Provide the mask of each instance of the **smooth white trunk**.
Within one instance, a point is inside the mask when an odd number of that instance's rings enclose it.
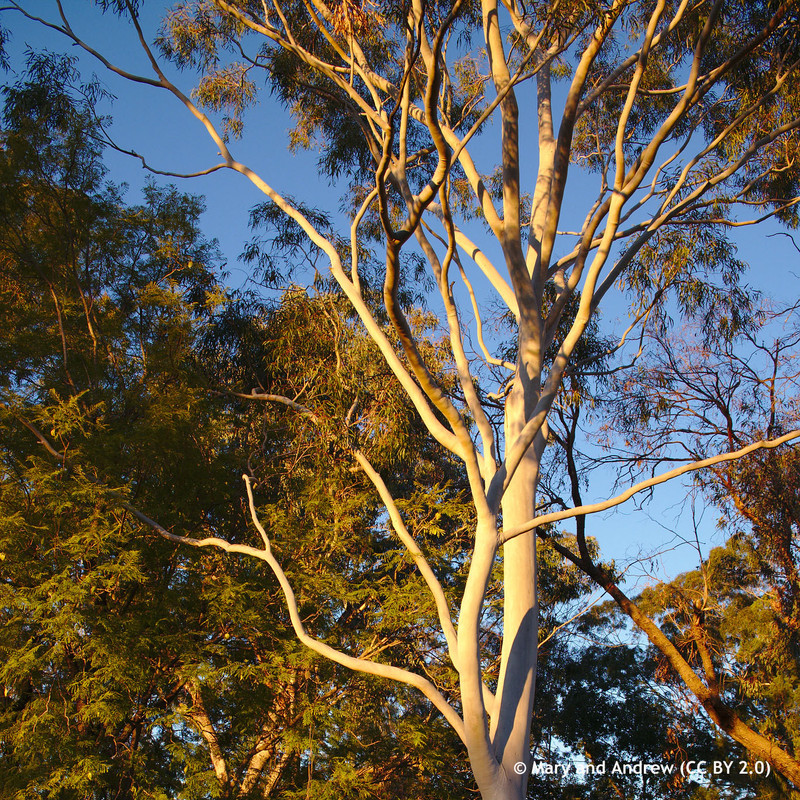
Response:
[[[538,637],[537,562],[535,533],[531,532],[507,542],[502,551],[504,590],[503,639],[497,694],[497,704],[490,733],[495,754],[509,783],[503,800],[522,800],[525,796],[530,764],[530,732],[535,690]],[[523,523],[535,516],[535,498],[542,446],[537,439],[518,468],[502,500],[503,526],[508,527]],[[525,424],[524,402],[521,389],[509,396],[506,414],[506,442],[512,441]]]

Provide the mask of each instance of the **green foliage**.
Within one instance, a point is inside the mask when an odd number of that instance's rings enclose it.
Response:
[[[257,512],[294,589],[306,630],[337,648],[424,672],[458,713],[458,681],[420,577],[351,456],[356,450],[385,474],[404,518],[441,582],[451,613],[463,591],[475,526],[459,464],[437,454],[414,409],[342,297],[316,269],[321,252],[307,242],[308,225],[346,257],[351,243],[335,236],[328,218],[291,199],[254,210],[253,227],[268,228],[243,254],[281,298],[230,297],[220,286],[215,249],[199,232],[200,201],[151,185],[141,206],[126,207],[119,189],[105,182],[91,85],[75,103],[73,62],[48,56],[31,59],[31,82],[6,89],[0,200],[2,465],[0,543],[5,567],[0,610],[10,635],[3,644],[0,766],[11,796],[354,797],[462,797],[471,790],[453,765],[464,753],[429,705],[404,688],[346,674],[298,647],[274,580],[258,562],[178,550],[140,524],[135,505],[173,531],[241,543],[256,541],[241,500],[241,472],[255,481]],[[472,472],[470,489],[490,528],[495,525],[504,470],[469,460],[476,421],[489,459],[507,443],[494,429],[530,431],[541,418],[537,445],[507,491],[506,520],[567,503],[559,495],[564,474],[575,506],[585,477],[574,453],[581,411],[593,406],[597,375],[616,345],[601,338],[595,308],[615,281],[634,294],[636,321],[653,319],[660,335],[669,329],[667,293],[683,314],[717,327],[727,343],[750,326],[751,296],[737,285],[743,267],[725,233],[740,206],[796,225],[797,100],[789,78],[797,59],[796,11],[770,2],[665,3],[653,18],[650,4],[586,2],[511,4],[485,20],[486,52],[464,53],[482,12],[476,2],[418,4],[416,22],[403,4],[348,0],[327,4],[181,2],[165,20],[160,50],[176,64],[201,71],[193,101],[222,116],[223,134],[237,136],[256,95],[257,70],[295,119],[290,148],[319,150],[321,174],[349,183],[342,208],[362,201],[376,186],[381,215],[368,208],[344,291],[361,294],[360,316],[395,354],[430,400],[429,419],[446,419]],[[464,694],[467,739],[484,795],[497,797],[512,785],[507,755],[527,757],[514,694],[525,709],[536,655],[533,626],[498,659],[503,604],[523,588],[526,621],[539,614],[531,589],[538,579],[542,609],[539,747],[575,759],[676,759],[682,736],[709,753],[716,744],[654,657],[643,649],[576,644],[557,636],[590,582],[560,556],[567,548],[609,592],[611,581],[580,516],[575,540],[557,533],[540,546],[540,575],[526,556],[522,581],[504,586],[491,570],[497,542],[489,533],[471,608],[487,610],[475,647],[491,689],[509,665],[500,706]],[[794,753],[798,732],[777,713],[797,705],[796,518],[788,464],[764,475],[723,473],[720,486],[750,513],[756,533],[711,556],[704,569],[648,591],[641,600],[716,695],[745,710],[746,721]],[[449,269],[457,235],[448,208],[450,190],[466,218],[492,214],[516,298],[506,304],[518,339],[507,350],[516,367],[491,395],[473,386]],[[736,796],[747,788],[605,778],[539,786],[554,796]],[[519,108],[504,71],[508,64],[519,87],[537,71],[541,167],[533,199],[520,187]],[[489,84],[501,95],[503,166],[481,177],[458,138],[479,133]],[[601,174],[599,193],[580,233],[557,233],[569,158]],[[397,253],[415,232],[445,302],[460,384],[431,314],[414,306],[422,256]],[[653,393],[641,373],[620,388],[627,430],[669,417],[672,374]],[[580,53],[588,72],[549,143],[550,79],[570,79]],[[387,244],[384,315],[370,246]],[[443,221],[450,245],[443,261],[420,216]],[[620,625],[600,612],[574,625],[585,636]],[[622,65],[652,22],[660,41]],[[136,20],[136,2],[98,0],[98,6]],[[291,285],[291,268],[314,271],[309,291]],[[563,448],[542,471],[539,443]],[[60,6],[63,25],[49,25],[80,44]],[[192,103],[160,73],[159,86]],[[704,31],[719,11],[721,20],[706,43]],[[514,735],[505,740],[507,709],[512,709]],[[251,30],[266,36],[248,53]],[[780,791],[780,784],[763,782],[754,791]],[[221,146],[227,166],[246,172]]]
[[[797,724],[800,714],[800,665],[797,635],[776,612],[782,581],[776,580],[773,564],[776,554],[758,546],[751,537],[737,533],[724,546],[713,549],[701,569],[686,573],[667,583],[657,585],[643,592],[640,602],[641,607],[661,622],[662,628],[699,673],[704,672],[703,652],[710,654],[724,700],[753,728],[777,741],[789,752],[796,752],[800,741]],[[791,790],[776,774],[767,778],[750,775],[735,782],[744,797],[772,798],[795,797]],[[682,689],[667,666],[657,661],[655,677],[679,695]],[[747,754],[728,749],[728,758],[747,760]]]
[[[713,549],[699,570],[683,574],[673,581],[650,588],[642,596],[642,607],[662,620],[663,628],[699,672],[706,668],[702,661],[704,650],[709,654],[725,699],[750,726],[778,742],[789,752],[797,752],[800,745],[800,651],[797,564],[798,531],[796,470],[798,459],[795,449],[752,457],[712,474],[707,483],[719,502],[730,506],[728,522],[733,533],[724,546]],[[793,797],[792,791],[776,775],[769,779],[752,780],[754,797]]]
[[[345,176],[354,184],[370,180],[375,154],[363,146],[364,120],[359,117],[364,107],[356,102],[330,72],[313,68],[291,46],[285,47],[264,43],[248,67],[265,72],[277,99],[292,113],[296,123],[290,134],[290,148],[319,150],[319,170],[333,180]],[[407,19],[402,6],[387,2],[356,2],[345,0],[328,6],[324,12],[296,2],[282,6],[281,13],[292,23],[294,42],[322,63],[335,61],[337,50],[348,51],[351,36],[355,35],[365,63],[384,65],[387,83],[399,85],[406,42]],[[215,100],[235,85],[229,78],[233,63],[248,32],[245,27],[210,1],[180,3],[166,18],[159,41],[162,53],[181,68],[199,68],[204,74],[202,100],[209,93],[212,107],[221,107]],[[455,130],[467,131],[485,107],[479,60],[465,53],[451,75],[447,74],[447,99],[441,110]],[[407,174],[412,183],[424,184],[433,161],[427,146],[425,125],[412,121],[409,137],[409,152],[418,152]],[[476,3],[465,3],[453,38],[468,41],[473,34],[471,27],[480,19],[480,9]],[[450,4],[437,2],[426,5],[427,24],[433,32],[451,10]],[[257,3],[244,3],[242,9],[271,25],[281,23],[277,11]],[[241,112],[256,99],[246,87],[228,107],[235,106],[231,119],[237,125]],[[424,70],[419,68],[413,72],[410,90],[414,101],[423,99],[426,87]],[[358,77],[352,82],[367,99],[370,93]],[[250,86],[248,77],[241,86]]]
[[[5,689],[1,708],[3,796],[84,797],[86,793],[165,797],[179,790],[179,776],[164,755],[165,709],[180,685],[180,670],[203,638],[202,627],[179,585],[180,562],[171,548],[152,542],[120,507],[120,495],[141,498],[177,523],[204,514],[199,499],[211,486],[204,462],[218,430],[203,394],[193,385],[193,342],[214,311],[207,299],[214,286],[215,247],[200,236],[196,225],[203,204],[174,190],[148,189],[142,207],[123,207],[118,189],[106,183],[89,102],[74,103],[67,92],[74,75],[68,62],[35,58],[32,82],[7,87],[1,167],[4,189],[0,242],[3,364],[0,378],[3,455],[0,488],[0,550],[3,554],[2,609],[2,682]],[[180,513],[169,508],[173,480],[193,489]],[[189,633],[181,644],[176,631]],[[225,493],[225,480],[214,491]]]
[[[256,478],[259,511],[297,593],[305,623],[313,634],[354,653],[367,651],[436,672],[443,686],[453,685],[415,571],[380,515],[373,490],[341,454],[353,441],[381,468],[394,467],[397,487],[432,481],[404,510],[442,574],[468,524],[454,467],[428,452],[408,401],[357,326],[341,316],[340,298],[292,291],[270,307],[251,298],[234,302],[219,285],[217,249],[198,230],[201,200],[150,185],[142,206],[125,206],[118,189],[106,183],[90,105],[70,99],[71,66],[64,61],[47,84],[38,79],[8,88],[0,164],[4,186],[0,248],[2,308],[0,527],[0,616],[5,634],[0,645],[0,796],[10,798],[282,796],[423,798],[431,785],[440,797],[463,796],[460,747],[427,702],[383,681],[354,676],[314,657],[296,641],[276,585],[257,561],[189,551],[163,541],[123,509],[127,500],[175,531],[253,541],[242,503],[241,473],[247,469]],[[208,388],[253,385],[296,397],[315,408],[320,425],[282,406],[262,405]],[[433,522],[419,515],[434,493],[441,511]]]

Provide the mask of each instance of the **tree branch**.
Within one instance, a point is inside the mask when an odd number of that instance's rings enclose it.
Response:
[[[227,552],[244,554],[264,561],[270,568],[278,581],[284,596],[292,626],[299,641],[313,651],[349,669],[390,679],[416,688],[424,694],[442,714],[460,738],[464,740],[464,726],[461,717],[430,681],[417,674],[401,668],[348,655],[309,635],[305,629],[299,611],[295,595],[284,572],[272,553],[268,536],[257,515],[249,476],[244,475],[251,518],[265,546],[261,549],[247,545],[233,544],[215,537],[197,539],[173,534],[129,504],[123,504],[126,509],[164,538],[173,542],[198,548],[213,547]]]
[[[636,494],[652,487],[666,482],[682,475],[722,463],[733,461],[761,449],[772,449],[800,437],[800,430],[795,430],[775,439],[758,441],[731,453],[722,454],[684,465],[636,484],[617,496],[597,503],[584,505],[579,507],[540,515],[521,525],[502,532],[500,542],[505,542],[515,537],[552,522],[600,512],[622,504]]]

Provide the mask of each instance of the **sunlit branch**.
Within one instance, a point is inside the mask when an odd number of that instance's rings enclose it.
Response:
[[[483,482],[483,471],[491,468],[495,462],[489,464],[488,459],[493,457],[494,445],[493,434],[476,394],[462,342],[460,325],[443,265],[439,261],[437,254],[425,235],[422,225],[417,225],[414,234],[433,271],[441,295],[447,311],[449,333],[461,385],[468,405],[475,418],[484,441],[484,470],[480,468],[477,452],[464,418],[433,376],[419,351],[416,341],[396,298],[396,283],[398,278],[397,253],[391,248],[387,248],[386,282],[384,288],[384,301],[415,375],[430,399],[448,421],[461,446],[458,454],[464,462],[473,498],[480,511],[485,504]],[[414,199],[407,181],[398,181],[398,187],[410,209]]]
[[[710,90],[711,84],[704,87],[699,85],[700,72],[702,57],[711,38],[722,6],[722,0],[716,0],[710,11],[695,45],[693,56],[685,91],[656,132],[652,135],[651,140],[631,166],[620,186],[620,190],[627,198],[640,185],[653,163],[662,145],[691,106],[697,102]]]
[[[331,19],[330,11],[323,3],[313,0],[313,6],[307,0],[303,0],[303,4],[317,27],[328,43],[347,66],[342,68],[352,73],[358,66],[352,55],[345,52],[320,18],[317,11],[323,14],[326,22],[330,25]],[[373,101],[377,110],[381,107],[380,100],[373,91]],[[359,67],[358,71],[361,78],[365,77],[363,71]],[[365,80],[365,84],[372,89],[370,81]],[[284,26],[289,34],[288,26],[284,20]],[[276,2],[276,10],[280,9]],[[284,19],[281,11],[281,18]]]
[[[494,366],[500,366],[514,373],[516,369],[516,365],[514,363],[504,360],[492,356],[485,342],[483,334],[483,324],[481,315],[474,289],[466,274],[460,259],[456,259],[460,274],[470,297],[472,307],[476,322],[476,330],[479,344],[485,360],[487,364]]]
[[[667,223],[671,224],[680,219],[679,215],[694,205],[706,192],[715,187],[734,174],[769,144],[786,134],[800,128],[800,118],[796,118],[762,137],[745,150],[738,159],[711,177],[705,178],[702,183],[675,205],[647,223],[647,228],[621,258],[605,278],[595,294],[593,302],[595,307],[631,261],[636,252],[654,235],[656,231]]]
[[[362,451],[354,449],[352,454],[377,491],[389,515],[393,529],[411,557],[425,581],[434,600],[453,664],[458,671],[458,647],[456,631],[452,621],[449,604],[439,581],[417,543],[406,527],[391,493],[382,478]]]
[[[519,311],[517,299],[512,289],[494,265],[478,246],[457,227],[455,227],[455,235],[457,244],[465,253],[479,268],[502,299],[515,318],[519,318]]]
[[[453,664],[458,671],[458,647],[457,636],[450,613],[450,608],[442,586],[424,555],[402,519],[393,496],[380,475],[363,452],[354,448],[348,448],[377,491],[389,515],[393,529],[413,560],[426,583],[434,601]],[[249,400],[262,400],[281,404],[312,420],[316,424],[321,423],[318,415],[310,408],[285,396],[267,393],[258,393],[254,392],[250,394],[227,392],[227,394]],[[491,696],[491,692],[486,688],[487,696]]]
[[[578,284],[585,260],[595,244],[589,233],[595,231],[608,207],[606,175],[604,171],[601,191],[586,215],[581,231],[575,235],[580,237],[578,245],[570,254],[559,259],[548,271],[548,277],[553,278],[557,291],[557,298],[545,321],[545,335],[552,340],[565,305]],[[573,266],[570,276],[566,278],[566,268]],[[598,238],[596,244],[603,240]]]
[[[456,252],[455,229],[449,212],[447,192],[447,186],[440,192],[443,211],[442,219],[448,234],[447,251],[438,280],[439,289],[445,306],[452,350],[461,387],[468,407],[477,425],[483,444],[483,453],[481,475],[484,485],[489,482],[496,469],[496,463],[494,433],[476,391],[469,363],[464,348],[460,319],[448,276],[449,266]],[[483,485],[475,485],[471,487],[474,494],[483,495],[484,489]],[[419,234],[423,233],[420,227]]]
[[[468,150],[464,148],[459,153],[458,161],[468,180],[482,212],[487,222],[495,235],[499,236],[502,229],[502,221],[489,192],[486,187],[481,176],[476,167]],[[451,148],[455,149],[460,145],[461,141],[456,134],[443,124],[442,132]],[[420,120],[424,119],[420,112]]]
[[[66,452],[60,453],[39,429],[23,417],[12,412],[13,416],[26,428],[32,433],[39,442],[47,451],[51,455],[64,464],[66,457]],[[3,407],[8,408],[4,403]]]
[[[393,529],[413,560],[426,583],[436,605],[439,618],[453,665],[460,672],[460,666],[457,634],[453,623],[449,605],[442,586],[415,540],[406,527],[391,493],[380,475],[361,451],[353,450],[353,455],[378,492],[390,517]],[[485,703],[490,704],[494,698],[488,687],[484,685]]]
[[[737,460],[755,451],[763,449],[772,449],[800,437],[800,430],[795,430],[775,439],[758,441],[733,452],[722,454],[681,466],[631,486],[624,492],[614,497],[597,503],[584,505],[576,508],[541,515],[521,525],[502,532],[500,541],[504,542],[543,525],[562,520],[597,513],[620,505],[638,493],[686,474],[718,464]]]
[[[537,97],[536,101],[539,161],[531,208],[531,218],[528,226],[529,234],[526,256],[526,264],[529,272],[532,276],[539,270],[536,280],[541,280],[540,244],[549,211],[549,199],[554,176],[556,149],[552,104],[552,76],[550,66],[546,65],[537,75],[536,84]],[[556,285],[559,290],[563,288],[556,279]]]
[[[420,224],[424,212],[434,200],[440,189],[444,185],[452,163],[452,157],[447,145],[438,111],[438,100],[442,74],[440,62],[445,36],[466,0],[455,0],[434,39],[433,46],[429,47],[422,22],[424,16],[423,5],[417,2],[411,3],[420,26],[420,48],[426,68],[427,76],[424,99],[424,123],[427,127],[438,156],[437,164],[433,174],[419,194],[414,196],[410,206],[408,217],[403,226],[405,232],[416,232]],[[408,111],[408,104],[404,110]]]
[[[564,107],[557,135],[550,199],[542,232],[539,260],[544,272],[549,269],[565,191],[575,124],[577,120],[581,97],[584,93],[590,70],[605,40],[625,6],[624,0],[614,0],[608,10],[603,13],[603,20],[595,29],[574,70]]]
[[[714,686],[707,685],[694,670],[675,644],[647,614],[622,591],[617,581],[605,571],[584,557],[578,557],[571,550],[547,535],[544,529],[540,527],[536,530],[540,537],[548,540],[556,551],[583,571],[605,589],[617,604],[665,657],[675,672],[699,701],[714,722],[722,729],[738,741],[747,741],[750,746],[757,745],[770,761],[787,776],[797,776],[797,762],[772,740],[749,727],[721,699]]]
[[[746,120],[758,111],[770,97],[777,93],[791,73],[787,72],[777,79],[773,87],[755,103],[742,110],[711,142],[694,156],[684,167],[679,177],[675,182],[671,190],[662,203],[660,213],[663,213],[682,188],[692,171],[705,156],[717,149],[720,144],[731,136],[734,131]]]
[[[759,224],[780,214],[794,207],[800,202],[800,198],[796,198],[773,209],[759,217],[745,220],[735,220],[724,217],[703,217],[695,219],[678,219],[670,221],[669,225],[680,226],[690,226],[717,225],[731,228],[746,227]],[[745,205],[763,205],[765,201],[758,201]],[[713,206],[715,201],[710,201],[702,205]]]
[[[399,681],[419,689],[441,712],[463,740],[463,721],[430,681],[416,674],[400,668],[347,655],[308,635],[302,623],[294,594],[284,572],[272,554],[269,537],[257,517],[249,477],[243,476],[246,484],[251,515],[263,544],[263,549],[230,543],[215,537],[196,539],[171,533],[129,503],[122,501],[120,505],[142,522],[170,541],[199,548],[214,547],[230,552],[245,554],[267,562],[281,585],[295,632],[301,642],[313,650],[350,669],[380,676]],[[395,527],[400,539],[409,551],[433,594],[445,633],[457,654],[457,638],[449,614],[449,608],[441,586],[423,555],[398,516],[401,527]],[[249,395],[232,392],[228,394],[248,399],[268,400],[281,403],[317,421],[317,416],[312,410],[284,396],[262,393]],[[371,479],[377,478],[382,499],[389,499],[392,503],[386,507],[390,514],[398,512],[381,479],[361,453],[355,453],[358,462]],[[62,456],[36,428],[21,417],[17,417],[56,459],[62,460]],[[487,703],[492,697],[488,687],[484,687]]]
[[[649,20],[643,44],[639,52],[635,71],[629,86],[626,99],[618,121],[615,143],[616,176],[614,186],[616,191],[622,191],[625,173],[624,145],[625,131],[637,94],[639,86],[646,70],[649,53],[656,32],[656,28],[666,5],[666,0],[659,0]]]
[[[458,617],[459,654],[463,670],[460,674],[460,680],[465,732],[470,746],[470,760],[476,772],[491,777],[497,777],[500,768],[491,743],[487,716],[494,716],[497,711],[497,698],[491,706],[486,706],[481,666],[480,629],[485,596],[497,549],[496,522],[492,519],[479,519],[471,560]]]
[[[406,391],[430,432],[438,442],[452,452],[461,455],[464,444],[439,421],[432,409],[424,392],[405,368],[383,330],[370,311],[355,284],[347,277],[334,244],[322,235],[303,214],[291,205],[256,173],[244,165],[234,161],[230,166],[253,182],[288,217],[298,223],[316,246],[328,257],[332,274],[349,299],[369,334],[378,346],[387,363]]]
[[[455,453],[464,461],[476,501],[480,497],[477,458],[474,445],[463,417],[432,373],[420,352],[417,341],[400,305],[398,294],[399,280],[399,245],[387,245],[386,267],[383,296],[385,306],[413,373],[424,393],[436,409],[444,416],[451,428],[456,444]],[[420,229],[414,232],[435,273],[440,269],[437,256]],[[412,198],[407,183],[402,182],[399,187],[405,194],[407,203],[411,204]]]
[[[335,662],[352,670],[391,679],[416,688],[424,694],[444,716],[463,741],[464,735],[463,722],[458,714],[431,682],[417,674],[401,668],[348,655],[309,635],[305,629],[298,609],[296,597],[284,572],[272,553],[269,538],[258,517],[256,510],[249,475],[243,477],[246,485],[251,518],[264,544],[263,550],[248,545],[234,544],[215,537],[199,539],[173,534],[126,502],[124,507],[138,519],[169,541],[198,548],[211,547],[229,552],[247,555],[263,561],[269,566],[279,583],[287,606],[292,626],[299,641],[310,649]]]
[[[450,136],[449,140],[453,149],[453,159],[459,159],[469,142],[478,132],[494,111],[519,82],[521,77],[536,53],[533,49],[522,61],[504,88],[497,92],[494,98],[478,117],[463,137],[458,137],[452,129],[447,129]],[[536,73],[556,57],[556,52],[548,54],[525,78],[533,77]]]
[[[350,276],[354,286],[360,294],[361,289],[358,268],[359,253],[358,252],[358,227],[360,223],[372,202],[376,199],[378,192],[378,188],[373,188],[366,197],[361,205],[354,218],[350,228],[351,238],[351,272]]]
[[[387,127],[386,122],[376,110],[367,104],[362,96],[345,80],[341,76],[333,66],[319,59],[310,53],[304,48],[281,36],[278,30],[271,26],[258,22],[224,0],[212,0],[216,5],[253,31],[260,33],[292,53],[312,67],[318,70],[347,94],[351,101],[355,103],[372,123],[379,128],[383,129]]]
[[[584,113],[622,74],[636,63],[641,55],[638,50],[622,62],[594,89],[589,92],[583,97],[578,109],[578,115]],[[661,43],[681,21],[689,4],[689,0],[682,0],[675,14],[666,28],[652,39],[651,49],[658,47]]]

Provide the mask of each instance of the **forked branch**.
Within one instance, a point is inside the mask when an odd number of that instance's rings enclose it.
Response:
[[[126,502],[123,506],[138,519],[153,529],[164,538],[177,543],[198,548],[212,547],[233,553],[239,553],[259,559],[267,564],[277,580],[283,593],[293,630],[299,641],[313,651],[334,662],[355,671],[386,678],[418,689],[442,714],[460,738],[464,741],[464,727],[462,719],[431,681],[406,669],[349,655],[311,636],[305,629],[294,592],[282,568],[272,552],[268,536],[258,517],[249,476],[244,475],[251,517],[264,545],[263,549],[241,544],[234,544],[216,537],[199,539],[173,534]]]

